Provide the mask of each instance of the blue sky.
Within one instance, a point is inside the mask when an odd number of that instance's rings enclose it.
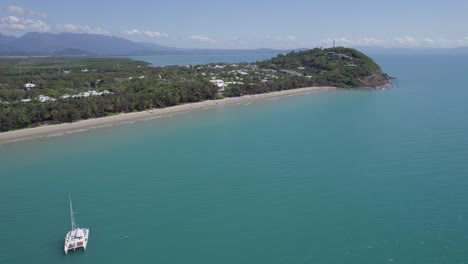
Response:
[[[90,33],[119,36],[136,41],[152,42],[164,45],[181,47],[216,48],[294,48],[324,46],[330,46],[333,39],[343,46],[369,45],[391,47],[447,47],[468,46],[468,0],[426,1],[396,0],[356,0],[316,1],[310,0],[266,1],[238,0],[234,1],[196,0],[146,0],[118,1],[82,0],[78,1],[36,0],[1,0],[0,5],[0,33],[18,36],[30,31]]]

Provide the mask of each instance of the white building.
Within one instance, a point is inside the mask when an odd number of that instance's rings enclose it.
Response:
[[[224,91],[225,89],[225,82],[222,80],[217,79],[213,80],[210,80],[210,82],[215,84],[216,86],[217,84],[218,90],[219,91]]]
[[[227,86],[233,84],[243,84],[243,82],[238,82],[232,81],[234,82],[225,82],[225,86]]]
[[[36,85],[32,83],[26,83],[24,86],[25,89],[28,90],[29,90],[36,87]]]
[[[95,96],[99,96],[107,94],[111,94],[110,92],[106,90],[102,92],[98,92],[94,90],[89,90],[91,91],[83,92],[78,93],[80,94],[70,95],[66,94],[60,97],[61,99],[74,98],[86,97]]]
[[[43,103],[46,102],[50,101],[53,102],[58,100],[56,99],[48,96],[40,95],[39,94],[38,99],[39,101]]]

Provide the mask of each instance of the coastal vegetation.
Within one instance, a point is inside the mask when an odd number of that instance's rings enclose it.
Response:
[[[370,87],[374,88],[388,84],[388,77],[372,59],[353,49],[339,47],[330,49],[315,49],[281,55],[269,60],[253,63],[225,64],[214,64],[186,66],[151,67],[148,63],[122,58],[65,58],[51,57],[29,58],[0,58],[0,132],[36,126],[61,123],[106,116],[121,113],[139,111],[225,97],[232,97],[314,86],[332,86],[344,88]]]

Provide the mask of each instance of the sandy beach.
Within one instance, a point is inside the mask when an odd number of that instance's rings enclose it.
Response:
[[[249,95],[238,97],[226,98],[218,100],[210,100],[201,102],[179,105],[165,108],[148,110],[140,112],[126,113],[105,117],[79,121],[72,123],[68,123],[30,128],[6,132],[0,133],[0,144],[10,143],[22,140],[44,137],[56,134],[104,126],[152,118],[161,117],[201,110],[227,105],[232,105],[284,96],[294,95],[334,89],[337,89],[333,87],[309,87],[305,88],[301,88],[268,93],[263,94]]]

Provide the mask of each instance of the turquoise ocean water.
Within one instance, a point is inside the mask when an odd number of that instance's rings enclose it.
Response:
[[[421,56],[375,57],[385,71],[398,78],[395,88],[378,91],[352,91],[338,90],[225,107],[153,120],[125,124],[0,146],[0,263],[287,263],[438,263],[468,263],[468,120],[467,57]],[[67,197],[72,194],[78,224],[91,229],[87,252],[77,251],[65,256],[63,252],[63,237],[70,228]]]

